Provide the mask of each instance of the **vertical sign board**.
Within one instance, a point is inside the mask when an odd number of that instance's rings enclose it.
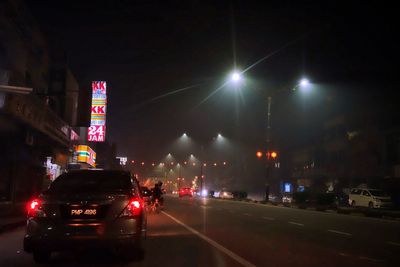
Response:
[[[88,141],[93,142],[105,142],[106,120],[106,106],[107,102],[106,87],[106,81],[92,81],[92,94],[91,117],[91,122],[90,126],[88,130]]]

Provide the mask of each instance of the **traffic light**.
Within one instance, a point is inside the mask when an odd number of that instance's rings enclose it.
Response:
[[[268,151],[266,154],[267,159],[270,160],[272,157],[272,159],[276,159],[278,155],[279,154],[275,151]]]

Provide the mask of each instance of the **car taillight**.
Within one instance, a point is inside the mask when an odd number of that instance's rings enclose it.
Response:
[[[129,204],[126,206],[120,216],[121,217],[131,217],[140,215],[141,212],[143,207],[143,203],[141,199],[137,198],[130,200]]]
[[[35,199],[29,202],[28,201],[27,209],[27,213],[28,217],[46,217],[46,213],[42,210],[42,204],[41,200],[37,199]]]

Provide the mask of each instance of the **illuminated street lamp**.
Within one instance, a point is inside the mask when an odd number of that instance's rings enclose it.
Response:
[[[309,80],[305,78],[304,78],[302,79],[301,79],[300,83],[299,83],[301,87],[305,87],[309,85]]]
[[[299,83],[299,87],[301,91],[301,92],[306,93],[308,93],[311,89],[311,85],[308,79],[304,78],[302,79],[301,79]]]
[[[236,71],[233,71],[230,75],[230,80],[235,83],[237,83],[241,81],[242,80],[242,76],[240,72]]]

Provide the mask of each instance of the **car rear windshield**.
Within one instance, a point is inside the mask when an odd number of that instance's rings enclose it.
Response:
[[[49,192],[64,192],[68,193],[85,192],[97,192],[101,193],[106,192],[119,192],[132,190],[132,184],[131,177],[127,174],[120,172],[87,171],[82,172],[72,172],[64,174],[58,177],[50,186]]]
[[[386,197],[388,196],[384,191],[378,190],[369,190],[370,193],[374,196],[382,197]]]

